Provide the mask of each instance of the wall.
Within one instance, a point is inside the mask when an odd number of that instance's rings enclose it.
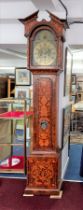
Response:
[[[64,146],[64,147],[62,151],[61,158],[61,178],[64,179],[64,176],[67,169],[69,159],[68,152],[68,142],[67,141],[65,145]]]
[[[63,138],[62,134],[63,124],[63,108],[65,108],[69,103],[69,96],[64,96],[64,85],[65,69],[65,50],[68,45],[66,41],[64,44],[63,59],[63,72],[60,74],[59,79],[59,121],[58,134],[58,138],[59,146],[63,145],[62,144]],[[62,150],[61,157],[61,167],[62,165],[61,170],[61,177],[62,179],[66,170],[68,159],[69,159],[68,154],[68,141],[64,146]]]
[[[70,25],[70,27],[71,28],[67,29],[66,34],[66,40],[69,45],[71,45],[79,47],[81,46],[82,48],[83,44],[83,23],[81,24],[74,24]]]
[[[0,44],[26,44],[26,38],[24,36],[24,27],[22,23],[21,23],[17,20],[11,20],[5,21],[7,20],[3,20],[0,25]]]
[[[2,66],[7,67],[5,66],[12,67],[23,67],[27,66],[27,61],[25,59],[21,59],[17,58],[18,59],[0,59],[0,66]]]

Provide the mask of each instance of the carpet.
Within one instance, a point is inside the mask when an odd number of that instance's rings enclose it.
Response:
[[[83,184],[81,183],[79,183],[63,182],[62,190],[63,188],[63,195],[61,199],[59,200],[55,199],[51,199],[47,196],[41,196],[27,197],[23,197],[24,189],[26,184],[26,180],[0,179],[0,209],[3,210],[19,210],[17,209],[24,210],[82,210],[83,208]]]
[[[83,144],[70,144],[69,159],[69,161],[65,176],[64,175],[64,180],[69,180],[74,181],[72,180],[79,181],[83,181],[83,177],[80,176],[80,168],[81,160],[82,150]]]

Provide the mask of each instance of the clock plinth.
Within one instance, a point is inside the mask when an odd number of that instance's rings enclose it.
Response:
[[[60,153],[55,153],[57,154],[40,154],[34,154],[29,156],[27,160],[28,168],[27,166],[29,177],[27,179],[27,184],[25,189],[25,193],[23,194],[35,194],[33,195],[42,194],[40,195],[44,194],[49,195],[54,194],[54,195],[58,194],[59,191],[61,186],[61,182],[59,178],[60,178],[58,173],[60,172],[56,169],[59,167],[60,163]]]
[[[28,61],[28,67],[33,75],[33,110],[34,114],[33,121],[33,135],[31,141],[31,149],[30,154],[27,158],[27,182],[25,192],[26,195],[31,194],[41,194],[54,195],[59,194],[61,185],[61,149],[59,145],[58,135],[59,131],[58,127],[59,121],[59,75],[61,71],[62,73],[63,67],[63,46],[65,25],[64,21],[61,21],[49,12],[51,20],[48,22],[47,20],[43,20],[38,23],[37,18],[38,13],[36,13],[21,21],[25,24],[25,32],[26,38],[28,35],[28,51],[27,55]]]

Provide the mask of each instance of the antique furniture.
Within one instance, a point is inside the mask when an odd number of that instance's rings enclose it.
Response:
[[[59,104],[59,76],[63,69],[63,45],[66,26],[67,26],[65,21],[61,20],[53,15],[49,12],[46,12],[47,17],[40,18],[40,13],[39,11],[28,17],[20,20],[25,26],[25,35],[27,38],[27,68],[32,72],[33,76],[33,111],[34,115],[33,120],[33,136],[31,140],[31,147],[30,154],[27,158],[27,182],[25,191],[23,195],[34,194],[44,194],[53,195],[59,194],[61,185],[61,149],[58,143],[58,132],[59,108],[58,110]]]
[[[5,77],[0,76],[0,98],[8,97],[7,96],[7,78]]]
[[[72,105],[71,121],[71,130],[73,135],[73,131],[75,133],[78,133],[80,136],[81,132],[80,134],[81,130],[83,133],[83,101],[81,101]]]
[[[0,99],[0,172],[5,173],[3,172],[10,173],[25,173],[26,167],[26,160],[25,162],[26,155],[29,150],[28,148],[29,138],[30,138],[28,134],[29,120],[30,120],[33,113],[30,111],[29,110],[30,104],[30,100],[28,99],[27,101],[23,99],[6,98],[4,99]]]
[[[8,75],[2,76],[1,74],[0,79],[0,98],[13,97],[14,95],[15,79],[11,77],[6,76]]]

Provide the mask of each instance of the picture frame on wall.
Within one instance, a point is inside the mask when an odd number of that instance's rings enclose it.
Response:
[[[78,81],[77,84],[77,91],[79,92],[83,91],[83,82],[82,81]]]
[[[72,64],[73,60],[72,59],[72,55],[71,51],[69,47],[66,47],[65,56],[65,69],[64,84],[64,96],[68,96],[69,95],[70,97],[71,93],[71,87],[72,73]]]
[[[69,105],[63,109],[63,123],[62,136],[62,146],[63,148],[67,141],[68,141],[69,144],[70,131],[70,127],[71,113],[71,105]]]
[[[76,101],[76,95],[72,95],[72,96],[71,98],[74,104]]]
[[[23,68],[16,68],[15,71],[15,79],[16,85],[21,85],[24,86],[22,85],[26,86],[30,86],[31,82],[31,74],[29,70],[25,67],[21,67]]]
[[[26,86],[16,86],[15,89],[15,98],[22,99],[28,99],[29,97],[29,88]]]
[[[72,95],[75,95],[76,93],[76,84],[73,84],[72,87]]]
[[[33,85],[33,74],[31,72],[31,85]]]
[[[76,75],[74,74],[72,74],[72,85],[75,84],[76,84]]]

